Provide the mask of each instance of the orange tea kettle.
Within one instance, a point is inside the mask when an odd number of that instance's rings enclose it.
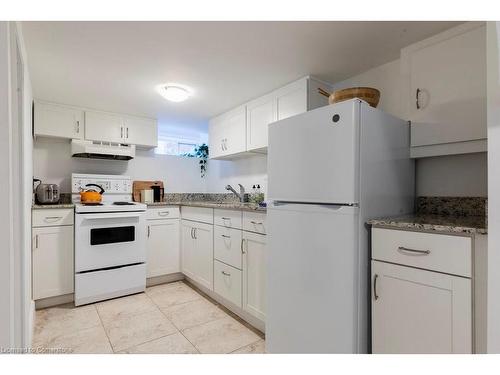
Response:
[[[102,187],[96,184],[87,184],[86,187],[96,187],[101,191],[97,191],[94,189],[82,189],[81,187],[80,195],[80,199],[81,203],[85,204],[100,203],[102,200],[102,195],[105,191]]]

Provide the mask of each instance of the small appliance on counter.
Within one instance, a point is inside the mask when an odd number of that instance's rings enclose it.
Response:
[[[132,186],[132,191],[133,201],[138,202],[148,203],[159,202],[164,202],[164,182],[159,180],[155,181],[146,181],[134,180]],[[148,196],[148,200],[145,202],[142,197],[144,190],[152,190],[153,195],[151,201],[149,201],[149,195]],[[146,193],[144,194],[150,194]]]
[[[40,179],[33,179],[34,192],[35,196],[35,202],[39,204],[55,204],[59,203],[60,197],[59,190],[59,186],[56,184],[43,184]],[[39,184],[35,187],[36,182]]]
[[[152,189],[142,189],[140,193],[141,197],[140,201],[142,202],[140,203],[147,203],[145,204],[153,203],[154,199],[154,194]]]

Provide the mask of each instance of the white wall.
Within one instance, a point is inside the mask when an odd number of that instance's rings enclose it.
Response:
[[[127,162],[123,161],[71,158],[71,149],[69,141],[45,138],[38,138],[34,144],[33,159],[34,163],[33,168],[34,177],[39,178],[45,183],[56,183],[60,185],[61,192],[71,192],[71,173],[119,174],[128,175],[137,180],[145,180],[158,179],[164,182],[166,192],[205,192],[206,180],[201,178],[197,159],[165,155],[157,155],[153,151],[137,150],[135,159]]]
[[[500,353],[500,273],[498,269],[500,265],[500,103],[500,60],[499,56],[500,22],[487,22],[487,93],[488,101],[487,105],[488,127],[488,171],[489,175],[488,188],[491,193],[488,198],[488,288],[487,349],[488,353]]]
[[[416,196],[487,196],[487,157],[485,152],[481,154],[455,155],[451,156],[417,159],[416,164]],[[400,65],[400,59],[372,69],[334,85],[335,89],[357,86],[371,86],[381,90],[381,97],[378,108],[399,117],[404,118],[402,108]]]
[[[267,192],[267,155],[256,155],[232,161],[209,160],[208,165],[208,172],[206,178],[206,192],[224,192],[226,184],[231,184],[239,192],[237,184],[239,183],[243,185],[248,193],[254,184],[260,184],[262,192]]]

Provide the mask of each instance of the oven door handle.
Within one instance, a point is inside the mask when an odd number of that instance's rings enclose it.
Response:
[[[125,212],[127,213],[112,213],[90,214],[80,214],[84,220],[94,220],[111,219],[126,218],[124,219],[132,218],[136,218],[140,217],[145,213],[141,212],[134,213],[130,212]]]

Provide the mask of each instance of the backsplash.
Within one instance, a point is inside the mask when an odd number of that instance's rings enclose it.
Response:
[[[417,214],[424,215],[439,215],[462,216],[487,216],[487,198],[483,197],[418,197],[416,207]]]
[[[165,193],[164,198],[164,202],[169,203],[176,203],[190,201],[200,202],[207,201],[218,203],[232,203],[239,202],[238,198],[235,194],[231,193]]]

